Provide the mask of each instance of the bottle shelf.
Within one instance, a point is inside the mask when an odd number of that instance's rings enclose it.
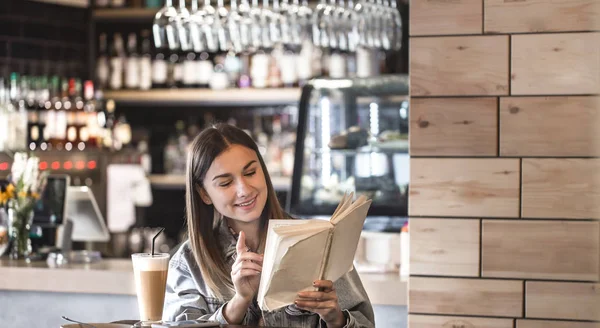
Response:
[[[127,20],[146,20],[151,21],[154,17],[156,13],[160,8],[109,8],[105,9],[94,9],[92,14],[92,18],[97,21],[104,21]]]
[[[154,174],[149,176],[150,183],[154,188],[161,189],[185,189],[185,175],[171,174]],[[287,191],[291,189],[291,177],[284,177],[272,176],[271,179],[274,189],[278,191]]]
[[[276,89],[228,89],[222,90],[198,89],[156,89],[145,91],[137,90],[105,91],[103,96],[107,99],[112,99],[119,103],[140,104],[180,104],[221,106],[230,105],[265,105],[288,104],[296,103],[300,100],[301,88],[278,88]]]

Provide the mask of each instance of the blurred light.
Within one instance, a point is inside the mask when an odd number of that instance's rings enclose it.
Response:
[[[66,142],[65,148],[67,151],[71,151],[73,147],[72,144],[73,143],[68,142],[67,144]]]
[[[55,161],[51,163],[51,168],[54,170],[56,170],[60,169],[60,163],[57,161]]]
[[[75,163],[75,168],[78,170],[83,170],[85,167],[85,162],[80,160]]]
[[[46,143],[42,143],[40,147],[42,151],[43,149],[43,151],[47,150],[48,147]]]
[[[4,171],[8,169],[8,164],[7,162],[3,162],[1,163],[0,164],[0,170]]]
[[[44,170],[48,169],[48,163],[45,161],[43,161],[39,163],[39,168],[40,170]]]
[[[370,119],[369,117],[370,123],[370,131],[373,136],[377,136],[379,133],[379,121],[378,104],[373,102],[369,104],[370,112]]]
[[[29,149],[32,150],[32,151],[36,149],[36,146],[35,142],[31,142],[29,145]]]
[[[85,149],[85,143],[83,142],[79,142],[77,147],[78,147],[79,150],[82,151]]]
[[[71,170],[73,168],[73,164],[72,161],[67,161],[63,163],[63,168],[66,170]]]
[[[88,169],[95,169],[97,165],[96,161],[92,160],[90,161],[88,161],[87,165]]]

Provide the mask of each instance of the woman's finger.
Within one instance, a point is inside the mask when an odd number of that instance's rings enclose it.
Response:
[[[262,271],[262,266],[256,263],[251,262],[247,261],[243,261],[245,262],[241,262],[240,267],[243,269],[253,269],[258,271]]]
[[[328,300],[333,299],[337,296],[335,295],[337,294],[330,292],[308,291],[298,292],[298,296],[302,298],[308,299],[321,300]]]
[[[322,291],[326,291],[325,292],[334,290],[333,283],[332,281],[328,280],[315,280],[312,286],[320,288]]]
[[[251,269],[242,269],[241,271],[240,269],[239,276],[241,277],[254,276],[262,274],[260,273],[262,272]]]
[[[263,259],[263,256],[253,252],[244,252],[242,253],[236,257],[236,261],[249,261],[258,262],[262,263]]]
[[[335,308],[336,304],[335,302],[329,301],[308,301],[296,300],[294,303],[299,307],[304,308],[308,308],[316,310],[317,309],[331,309]]]

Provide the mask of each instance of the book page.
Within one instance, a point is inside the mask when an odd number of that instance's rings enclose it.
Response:
[[[371,202],[370,200],[366,200],[366,197],[361,196],[358,200],[338,216],[339,221],[335,225],[328,261],[325,270],[324,279],[334,281],[349,271],[352,267],[355,254],[363,227]]]
[[[304,290],[312,290],[313,286],[313,281],[317,279],[323,258],[326,242],[330,227],[300,241],[295,240],[291,241],[292,245],[287,246],[287,251],[274,269],[269,283],[266,288],[266,293],[263,304],[261,306],[262,309],[271,311],[284,306],[292,304],[296,297],[298,292]],[[284,238],[280,247],[284,249],[283,245],[287,242]],[[295,236],[289,239],[295,239]]]
[[[319,245],[320,236],[313,240],[315,236],[324,231],[328,231],[332,226],[330,222],[322,220],[270,220],[266,242],[263,266],[257,300],[262,309],[271,310],[292,303],[299,289],[294,290],[295,286],[299,284],[299,278],[306,274],[301,271],[306,270],[304,262],[319,260],[319,264],[323,257],[323,245]],[[313,250],[308,250],[309,257],[303,254],[307,244]],[[315,275],[308,277],[311,286]],[[289,303],[290,295],[294,295]],[[292,274],[284,273],[291,270]],[[308,243],[301,243],[308,239]],[[265,299],[269,300],[268,305]]]

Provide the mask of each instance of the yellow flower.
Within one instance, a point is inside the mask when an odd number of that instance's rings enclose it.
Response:
[[[8,199],[8,194],[5,192],[0,192],[0,205],[3,205]]]
[[[14,197],[14,192],[15,188],[14,185],[10,184],[8,184],[6,188],[6,193],[5,191],[6,197],[6,199],[9,199]]]
[[[22,191],[18,192],[18,197],[22,198],[26,198],[27,196],[27,192],[25,191]]]
[[[34,199],[38,199],[40,198],[40,194],[36,192],[32,192],[31,195]]]

